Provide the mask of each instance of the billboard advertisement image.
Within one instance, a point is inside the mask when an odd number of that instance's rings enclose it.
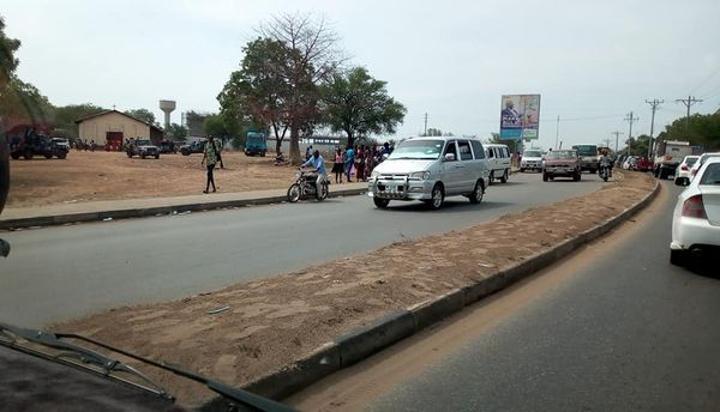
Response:
[[[500,138],[504,140],[531,140],[538,139],[540,100],[540,94],[525,94],[523,95],[503,95],[501,102],[502,106],[501,117]]]

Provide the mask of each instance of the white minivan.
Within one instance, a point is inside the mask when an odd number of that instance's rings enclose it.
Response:
[[[502,183],[506,183],[510,175],[511,169],[511,155],[509,147],[507,145],[497,144],[484,144],[489,171],[489,184],[493,184],[498,178]]]
[[[441,208],[447,196],[465,195],[473,204],[481,201],[488,183],[489,173],[483,145],[479,140],[450,137],[418,137],[401,141],[387,159],[374,168],[368,184],[368,195],[373,198],[375,206],[379,208],[386,208],[391,200],[422,200],[433,209]]]

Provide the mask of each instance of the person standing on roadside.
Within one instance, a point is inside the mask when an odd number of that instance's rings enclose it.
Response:
[[[343,154],[341,148],[337,147],[334,160],[333,168],[332,170],[335,176],[335,180],[336,184],[342,184],[342,177],[344,172],[343,168],[344,168]]]
[[[355,153],[351,145],[348,145],[345,154],[345,171],[348,183],[352,182],[351,178],[351,174],[354,163],[355,157]]]
[[[213,171],[218,161],[218,151],[213,136],[209,134],[205,148],[201,165],[205,165],[207,169],[206,189],[202,192],[206,194],[209,193],[210,184],[212,186],[212,193],[216,192],[216,188],[214,179],[214,175]]]

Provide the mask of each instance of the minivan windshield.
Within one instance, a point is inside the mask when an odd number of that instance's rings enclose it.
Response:
[[[444,144],[444,140],[407,140],[400,143],[395,149],[389,157],[389,159],[420,159],[433,160],[439,158],[441,152]]]
[[[526,151],[523,153],[523,157],[530,158],[537,158],[542,157],[542,152],[540,151]]]

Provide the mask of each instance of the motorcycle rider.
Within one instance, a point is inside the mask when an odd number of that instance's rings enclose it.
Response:
[[[613,163],[612,160],[608,154],[607,150],[602,150],[602,155],[599,162],[601,168],[606,168],[607,170],[608,177],[612,177],[612,167]]]
[[[307,161],[301,165],[301,169],[307,167],[311,167],[316,174],[317,172],[316,187],[316,193],[319,198],[321,191],[321,186],[325,179],[327,178],[324,161],[323,157],[320,155],[319,150],[315,150]]]

